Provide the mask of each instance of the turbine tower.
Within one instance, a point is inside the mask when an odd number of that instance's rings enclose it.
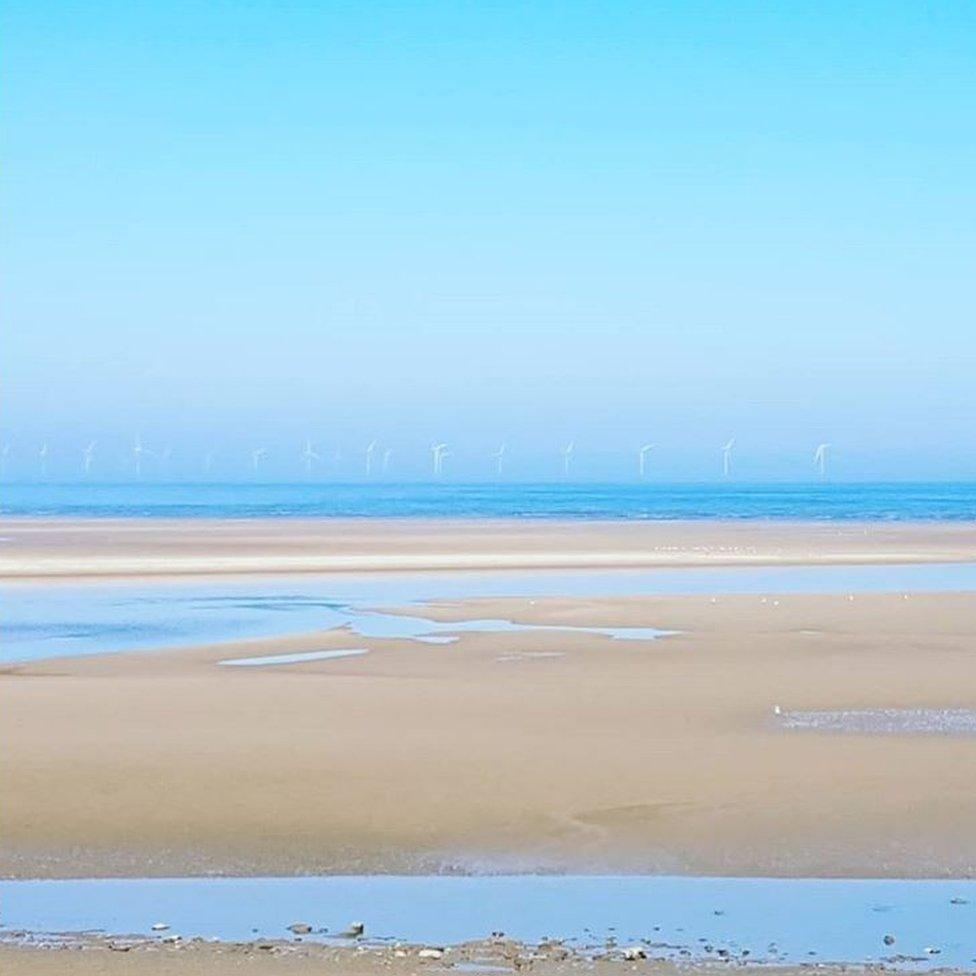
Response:
[[[96,441],[90,441],[82,451],[82,455],[83,471],[86,478],[90,476],[94,459]]]
[[[507,445],[503,442],[499,447],[497,451],[493,452],[490,456],[495,462],[495,471],[497,478],[502,476],[504,459],[507,453]]]
[[[450,456],[445,443],[435,443],[431,445],[433,472],[434,476],[438,478],[443,474],[443,462],[444,458]]]
[[[382,474],[386,475],[389,469],[391,459],[394,452],[393,448],[388,448],[383,451],[381,466]]]
[[[571,466],[571,464],[575,449],[575,441],[571,440],[562,451],[563,469],[564,477],[569,477]]]
[[[376,440],[372,440],[368,445],[365,452],[365,474],[367,479],[371,478],[372,472],[374,455],[378,445]]]
[[[6,472],[7,463],[10,453],[10,443],[4,443],[0,449],[0,476],[3,476]]]
[[[267,457],[267,451],[263,448],[259,447],[251,451],[250,455],[253,471],[257,473],[261,465]]]
[[[142,444],[141,437],[137,434],[133,443],[132,454],[136,478],[141,480],[143,458],[147,456],[151,456],[152,452],[145,448]]]
[[[731,476],[732,468],[732,456],[736,438],[732,437],[722,448],[722,455],[723,477],[727,479]]]
[[[306,471],[306,476],[311,476],[313,465],[320,460],[320,457],[313,447],[310,439],[307,439],[300,456]]]
[[[210,450],[204,454],[202,467],[204,472],[209,475],[212,470],[214,458],[214,451]]]
[[[645,444],[638,450],[638,459],[639,477],[643,480],[646,474],[647,458],[656,446],[653,444]]]
[[[40,467],[40,472],[42,477],[46,478],[48,471],[48,461],[50,454],[49,448],[47,442],[43,442],[39,449],[38,455]]]
[[[813,460],[819,472],[820,481],[826,481],[828,468],[828,455],[831,445],[828,443],[822,443],[817,446],[815,451]]]

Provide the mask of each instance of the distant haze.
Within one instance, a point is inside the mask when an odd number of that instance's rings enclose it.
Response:
[[[445,479],[491,480],[504,441],[503,478],[560,480],[564,446],[572,440],[574,479],[637,479],[639,447],[653,442],[645,477],[664,480],[721,479],[723,444],[735,437],[732,479],[816,481],[815,448],[830,442],[828,473],[834,479],[976,479],[976,328],[973,323],[976,180],[976,7],[968,3],[417,3],[140,3],[7,0],[2,10],[5,153],[0,441],[5,479],[82,478],[85,446],[93,440],[89,478],[134,479],[133,442],[145,442],[145,479],[303,479],[306,439],[320,457],[314,478],[361,479],[366,446],[375,439],[374,478],[430,478],[432,442],[448,444]]]

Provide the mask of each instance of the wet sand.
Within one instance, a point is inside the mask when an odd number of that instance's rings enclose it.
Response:
[[[354,520],[87,520],[7,518],[0,525],[0,579],[74,577],[456,569],[557,568],[972,561],[976,556],[976,526],[966,523],[810,523],[738,521],[634,521]]]
[[[219,668],[226,657],[348,648],[351,640],[342,631],[188,649],[53,660],[6,668],[0,677],[1,795],[5,798],[0,873],[21,877],[551,870],[801,876],[973,876],[976,871],[976,737],[786,732],[775,723],[772,708],[976,708],[976,594],[857,595],[487,600],[424,607],[423,615],[450,620],[500,615],[527,623],[657,627],[681,633],[648,643],[564,632],[464,633],[456,645],[355,638],[369,655],[262,668]]]
[[[512,974],[530,971],[538,976],[556,976],[584,972],[633,972],[656,976],[716,972],[717,963],[679,964],[652,959],[627,959],[623,949],[606,949],[595,955],[582,955],[559,945],[527,946],[501,939],[447,948],[439,958],[422,957],[423,946],[334,948],[307,943],[265,942],[212,944],[200,942],[164,946],[157,941],[94,938],[70,941],[62,948],[41,948],[0,944],[0,970],[21,976],[112,976],[136,972],[150,976],[229,976],[241,973],[259,973],[263,976],[301,976],[332,973],[352,976],[434,974],[465,971],[477,974]],[[735,972],[744,976],[794,976],[812,971],[808,966],[750,966],[735,962]],[[815,971],[826,976],[850,971],[850,967],[820,965]]]

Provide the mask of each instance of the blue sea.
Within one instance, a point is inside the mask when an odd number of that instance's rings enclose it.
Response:
[[[0,487],[0,513],[5,515],[40,516],[249,518],[253,517],[415,517],[571,519],[782,519],[915,521],[976,519],[976,483],[898,483],[804,484],[440,484],[226,483],[222,484],[144,483],[94,484],[11,484]]]

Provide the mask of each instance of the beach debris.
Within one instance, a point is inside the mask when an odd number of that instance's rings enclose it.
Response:
[[[312,932],[312,927],[310,924],[303,922],[295,922],[286,927],[289,931],[296,935],[304,935]]]
[[[890,946],[894,944],[896,940],[894,936],[890,934],[886,934],[883,938],[883,942],[886,946]]]
[[[364,934],[365,926],[363,922],[352,922],[347,928],[347,929],[340,933],[340,937],[345,938],[359,938]]]
[[[444,951],[442,948],[432,947],[427,947],[419,950],[418,954],[418,958],[423,959],[430,959],[435,960],[440,959],[444,956]]]
[[[645,950],[642,946],[636,945],[632,945],[623,948],[623,956],[625,960],[632,961],[648,958]]]
[[[164,931],[169,929],[169,924],[162,922],[157,922],[152,924],[151,929],[153,931]]]

